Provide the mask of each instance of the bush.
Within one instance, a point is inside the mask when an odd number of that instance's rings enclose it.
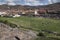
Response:
[[[1,23],[3,23],[7,24],[9,22],[6,20],[0,20]]]
[[[45,36],[42,32],[38,32],[40,33],[36,36],[39,36],[44,37]]]
[[[8,24],[8,21],[6,20],[3,22],[6,24]]]
[[[9,23],[10,27],[14,28],[18,26],[17,25],[12,23]]]
[[[8,25],[13,28],[17,27],[17,25],[9,22],[8,20],[0,20],[0,22]]]

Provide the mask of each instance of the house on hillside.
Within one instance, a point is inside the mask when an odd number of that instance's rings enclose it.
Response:
[[[7,12],[0,11],[0,16],[2,17],[8,14],[7,13]]]
[[[20,17],[22,15],[16,14],[11,17]]]

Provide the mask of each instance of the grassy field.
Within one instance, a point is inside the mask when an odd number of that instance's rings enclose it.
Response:
[[[16,24],[20,26],[19,28],[21,28],[25,30],[27,29],[30,30],[38,31],[39,32],[41,30],[48,30],[56,32],[59,32],[60,34],[60,20],[54,19],[45,18],[39,17],[31,17],[21,16],[23,17],[13,18],[0,17],[0,20],[4,20],[2,21],[6,20],[11,23]],[[49,37],[45,38],[40,38],[40,37],[36,40],[41,40],[39,39],[43,40],[60,40],[60,36],[59,37],[52,34],[44,33],[44,34]],[[52,38],[49,38],[50,35]],[[57,38],[54,38],[55,37]],[[58,38],[59,38],[59,39],[58,39]]]
[[[51,19],[47,18],[34,17],[29,17],[21,16],[23,17],[13,18],[0,17],[0,20],[7,20],[12,23],[19,25],[21,28],[34,30],[38,31],[42,30],[46,30],[44,29],[48,30],[60,32],[60,20]]]

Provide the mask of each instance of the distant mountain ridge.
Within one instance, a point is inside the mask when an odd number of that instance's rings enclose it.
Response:
[[[58,9],[60,10],[60,3],[57,3],[48,5],[39,6],[41,5],[37,6],[35,6],[23,5],[25,6],[21,5],[17,5],[11,6],[13,5],[9,5],[3,4],[5,5],[0,5],[0,9],[3,10],[14,9],[24,10],[33,9],[33,10],[36,9],[44,8],[47,9],[52,9],[57,10],[55,9],[59,10]]]

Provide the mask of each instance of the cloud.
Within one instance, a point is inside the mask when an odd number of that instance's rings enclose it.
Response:
[[[48,0],[50,4],[60,2],[60,0]]]
[[[8,3],[8,5],[14,5],[18,4],[25,5],[33,5],[31,6],[38,5],[45,5],[54,3],[59,2],[60,2],[60,0],[0,0],[0,4]]]
[[[4,0],[6,1],[8,5],[15,5],[17,4],[13,2],[16,0]]]
[[[34,5],[32,6],[37,5],[44,5],[44,3],[41,3],[40,0],[25,0],[25,4],[30,5]]]
[[[59,2],[60,2],[60,0],[53,0],[54,3]]]
[[[15,1],[13,0],[7,0],[5,1],[11,2]]]
[[[4,2],[0,2],[0,5],[5,4]]]
[[[50,5],[51,3],[52,5],[52,0],[48,0]]]
[[[34,5],[32,6],[37,5],[46,5],[48,3],[44,3],[44,0],[5,0],[4,2],[8,3],[8,5],[14,5],[18,4],[27,5]],[[2,3],[1,2],[1,4],[2,4]]]
[[[17,5],[13,2],[9,3],[7,4],[9,5]]]

